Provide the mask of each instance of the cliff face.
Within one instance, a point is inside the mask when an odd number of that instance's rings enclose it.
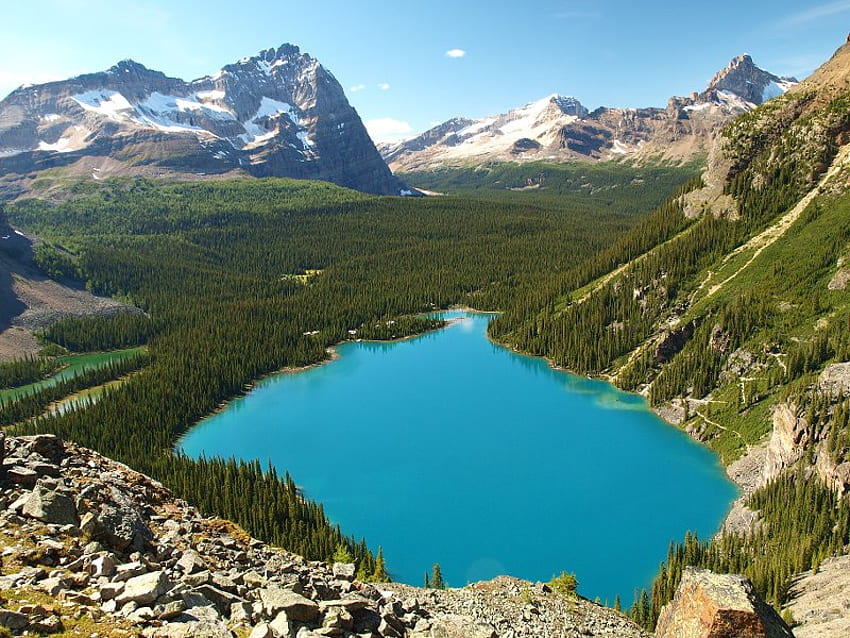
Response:
[[[219,72],[186,83],[127,59],[106,71],[47,84],[19,88],[0,103],[0,172],[22,176],[44,168],[61,167],[74,174],[98,179],[121,174],[204,176],[240,172],[258,176],[281,176],[324,180],[367,192],[399,195],[405,187],[390,173],[336,79],[314,58],[301,52],[296,46],[286,44],[224,67]],[[21,184],[6,176],[4,190]]]

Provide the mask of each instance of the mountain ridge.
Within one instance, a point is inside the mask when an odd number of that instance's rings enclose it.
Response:
[[[110,175],[177,176],[197,178],[209,175],[247,174],[258,177],[280,176],[323,180],[371,193],[400,195],[406,187],[391,174],[372,143],[357,112],[352,108],[336,78],[315,59],[289,43],[274,49],[267,49],[228,65],[217,72],[187,82],[150,69],[132,59],[123,60],[106,70],[46,84],[21,86],[0,102],[0,172],[8,173],[4,182],[20,184],[29,172],[55,167],[96,180]]]
[[[383,156],[394,171],[409,171],[481,164],[493,161],[593,161],[628,158],[638,161],[670,161],[685,162],[708,152],[711,140],[729,120],[796,86],[796,79],[779,77],[756,66],[748,54],[736,57],[714,76],[702,92],[694,92],[688,97],[670,97],[666,108],[616,108],[600,107],[590,112],[575,98],[565,98],[554,94],[501,114],[478,119],[454,118],[408,140],[381,146]],[[546,109],[546,106],[559,104],[562,99],[567,108]],[[535,117],[527,117],[532,110]]]

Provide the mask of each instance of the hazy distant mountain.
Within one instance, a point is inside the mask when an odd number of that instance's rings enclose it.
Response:
[[[282,176],[325,180],[364,191],[385,194],[399,194],[404,186],[390,173],[336,79],[317,60],[290,44],[232,63],[212,75],[188,82],[163,75],[131,60],[123,61],[106,71],[42,85],[20,87],[0,103],[0,174],[24,175],[48,167],[66,167],[74,174],[89,175],[95,179],[118,174],[222,174],[240,170],[255,176]]]
[[[502,161],[553,160],[599,160],[630,156],[682,161],[708,151],[708,144],[720,127],[735,117],[786,91],[798,82],[792,78],[782,78],[756,67],[748,54],[736,58],[713,78],[704,91],[685,98],[670,98],[667,108],[621,109],[600,108],[590,113],[576,99],[555,94],[500,115],[480,119],[454,118],[412,139],[381,147],[382,153],[393,170],[414,170]]]

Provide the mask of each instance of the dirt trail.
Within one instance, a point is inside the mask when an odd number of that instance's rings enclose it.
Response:
[[[747,447],[748,447],[747,443],[740,434],[740,433],[735,430],[729,428],[709,419],[709,418],[697,410],[695,410],[695,415],[699,417],[704,420],[708,424],[714,426],[721,430],[732,433],[739,438],[740,441]]]
[[[845,145],[840,150],[830,167],[816,186],[789,211],[772,225],[727,255],[721,264],[721,268],[732,259],[743,252],[754,250],[752,256],[740,267],[725,279],[709,288],[702,300],[709,298],[735,278],[758,258],[762,252],[782,237],[797,220],[808,207],[814,199],[822,193],[826,184],[850,163],[850,145]],[[703,289],[708,285],[714,273],[710,271],[699,287],[692,296],[692,303]]]

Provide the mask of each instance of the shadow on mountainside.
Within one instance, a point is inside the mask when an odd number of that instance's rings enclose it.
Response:
[[[31,242],[26,238],[15,233],[0,220],[0,333],[12,325],[12,320],[22,314],[29,307],[15,294],[13,273],[17,273],[21,270],[22,262],[31,262],[33,253]]]

